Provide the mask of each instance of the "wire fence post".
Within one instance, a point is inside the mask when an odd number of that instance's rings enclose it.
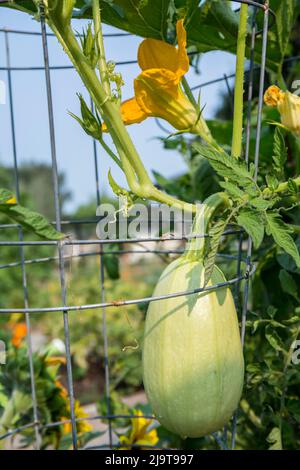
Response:
[[[19,203],[20,199],[20,191],[18,166],[17,147],[15,123],[12,84],[10,52],[9,33],[5,32],[5,41],[6,59],[8,82],[8,89],[10,113],[12,141],[13,158],[14,178],[15,182],[16,198]],[[40,449],[40,438],[38,426],[38,409],[36,393],[36,388],[34,372],[33,354],[32,345],[30,315],[27,310],[25,313],[25,318],[27,334],[26,334],[28,350],[29,369],[30,375],[31,391],[33,410],[33,417],[35,437],[35,448]],[[22,285],[24,302],[24,306],[26,310],[29,308],[27,281],[24,247],[20,246],[19,248],[20,252],[20,261],[22,280]],[[21,226],[17,226],[18,235],[19,241],[23,241],[23,230]]]
[[[48,109],[50,139],[52,166],[52,170],[56,223],[56,229],[61,232],[61,224],[60,201],[56,149],[54,119],[52,95],[49,59],[45,19],[44,4],[42,0],[39,4],[42,38],[45,72],[46,85]],[[68,387],[72,429],[72,440],[74,449],[78,449],[77,438],[75,407],[75,402],[73,380],[69,325],[68,311],[66,308],[63,312],[64,329],[66,352]],[[57,244],[59,260],[59,266],[61,290],[61,294],[63,305],[66,306],[67,302],[67,294],[65,274],[64,255],[63,243],[59,242]]]

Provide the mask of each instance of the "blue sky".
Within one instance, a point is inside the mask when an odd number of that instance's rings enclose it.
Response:
[[[68,188],[72,191],[73,198],[66,209],[71,210],[89,200],[95,194],[94,169],[91,139],[87,137],[78,125],[68,114],[69,110],[79,115],[77,92],[86,93],[74,70],[58,70],[51,73],[55,122],[58,168],[66,174]],[[17,152],[19,162],[51,162],[44,71],[15,71],[13,75],[13,90],[17,140]],[[141,124],[130,126],[130,133],[149,173],[153,168],[166,176],[173,176],[184,171],[185,165],[180,155],[174,151],[164,151],[161,142],[155,138],[163,135],[153,119],[149,119]],[[203,54],[200,63],[200,76],[192,70],[187,75],[189,83],[193,86],[232,73],[235,66],[234,55],[216,51]],[[41,39],[37,36],[24,36],[10,34],[12,66],[43,66]],[[135,60],[141,39],[133,36],[105,39],[107,59],[115,61]],[[0,124],[1,128],[0,149],[0,164],[12,164],[12,150],[9,105],[0,105]],[[0,28],[7,28],[31,31],[40,31],[40,25],[25,14],[0,8]],[[225,89],[225,82],[203,88],[201,92],[201,105],[205,105],[204,117],[212,118],[218,103],[221,91]],[[98,147],[99,163],[101,174],[101,191],[110,192],[107,180],[107,174],[110,167],[115,179],[121,184],[126,185],[124,177],[117,167],[102,150]],[[131,98],[133,91],[133,79],[139,72],[139,68],[136,64],[116,67],[122,74],[125,81],[123,89],[123,99]],[[49,39],[50,65],[65,65],[70,63],[54,37]],[[0,67],[6,64],[4,34],[0,32]],[[83,23],[75,20],[74,25],[76,30],[81,31]],[[117,30],[104,25],[104,33],[110,33]],[[7,82],[6,72],[0,71],[0,80]]]

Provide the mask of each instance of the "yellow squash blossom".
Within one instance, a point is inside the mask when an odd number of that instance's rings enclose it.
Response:
[[[51,357],[46,357],[45,360],[46,365],[50,367],[60,365],[66,365],[66,358],[61,356],[49,356]]]
[[[177,27],[178,48],[159,40],[147,38],[140,44],[138,52],[138,63],[142,71],[134,81],[134,85],[135,97],[124,102],[121,106],[122,119],[126,125],[143,122],[147,117],[156,117],[161,118],[167,121],[176,129],[180,131],[187,131],[198,134],[207,140],[211,141],[211,134],[204,120],[200,114],[184,93],[181,86],[182,77],[189,71],[189,61],[186,49],[186,32],[183,24],[183,20],[178,20]],[[105,124],[102,130],[106,130]]]
[[[268,88],[265,93],[264,98],[265,103],[269,106],[276,107],[280,113],[281,117],[281,124],[287,128],[297,136],[300,137],[300,97],[287,91],[288,92],[284,92],[274,85]]]
[[[6,204],[11,205],[16,205],[17,203],[16,197],[14,196],[5,201]]]
[[[120,450],[131,450],[132,446],[137,447],[135,446],[141,447],[145,446],[148,448],[157,444],[159,440],[156,429],[149,430],[149,426],[150,426],[153,420],[144,418],[141,410],[134,410],[133,413],[137,417],[131,419],[131,429],[127,435],[120,436],[119,439],[121,445]]]
[[[88,418],[88,415],[81,406],[79,401],[75,400],[74,406],[75,416],[76,419],[81,419],[78,421],[76,421],[76,426],[78,435],[92,431],[93,427],[85,420],[81,418]],[[63,426],[63,434],[67,434],[72,432],[72,426],[71,422],[66,422]],[[71,419],[68,417],[62,417],[61,420],[63,421]],[[70,413],[70,407],[69,402],[67,406],[68,414]]]

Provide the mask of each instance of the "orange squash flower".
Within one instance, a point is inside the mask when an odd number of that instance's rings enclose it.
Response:
[[[19,348],[21,344],[24,337],[26,337],[27,331],[26,323],[18,323],[14,326],[13,331],[13,336],[11,341],[14,347]]]
[[[186,32],[183,24],[183,20],[179,20],[176,27],[177,31],[178,47],[171,45],[159,40],[147,38],[140,44],[138,52],[138,63],[142,71],[134,81],[135,97],[122,103],[121,107],[121,111],[123,122],[127,125],[141,122],[148,117],[156,117],[161,118],[167,121],[176,129],[180,131],[187,131],[201,135],[204,138],[211,141],[211,134],[204,120],[184,93],[181,86],[181,79],[189,71],[189,61],[186,49]],[[105,124],[102,130],[107,130]]]

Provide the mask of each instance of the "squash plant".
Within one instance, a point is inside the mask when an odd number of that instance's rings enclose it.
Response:
[[[150,402],[158,418],[169,429],[184,437],[200,437],[209,432],[216,431],[228,420],[238,403],[242,389],[243,363],[240,340],[237,333],[237,317],[231,295],[226,286],[214,293],[209,287],[213,284],[224,282],[225,278],[215,264],[216,255],[223,232],[229,223],[242,227],[251,238],[254,248],[259,250],[266,237],[272,237],[277,247],[293,259],[296,269],[300,269],[300,255],[292,234],[299,229],[283,220],[282,214],[287,198],[293,209],[299,202],[299,176],[286,179],[284,171],[287,155],[285,140],[281,128],[298,136],[300,124],[300,99],[284,90],[285,84],[282,75],[282,63],[288,47],[289,34],[300,5],[298,0],[270,1],[276,15],[274,29],[269,31],[269,48],[267,56],[267,65],[272,77],[280,86],[266,90],[265,104],[277,107],[281,115],[281,122],[276,122],[271,170],[265,179],[257,179],[257,170],[252,163],[248,166],[243,160],[243,108],[244,64],[249,51],[248,4],[242,4],[238,12],[233,11],[229,2],[213,0],[203,2],[178,0],[171,1],[81,0],[28,0],[6,2],[5,6],[32,13],[38,20],[43,15],[80,76],[93,101],[96,112],[92,112],[80,96],[82,116],[76,118],[87,133],[97,139],[126,176],[129,189],[121,188],[110,173],[108,178],[114,192],[127,198],[129,208],[137,198],[155,201],[196,214],[193,230],[194,235],[199,234],[199,227],[205,225],[206,243],[197,239],[189,244],[183,257],[171,264],[162,275],[155,290],[159,295],[172,295],[179,285],[195,294],[150,305],[147,316],[145,336],[144,363],[145,386]],[[194,200],[187,202],[157,188],[153,183],[134,144],[125,127],[154,116],[167,120],[175,129],[175,135],[189,133],[200,138],[193,145],[194,150],[201,158],[206,160],[218,176],[220,190],[204,200],[199,214]],[[236,77],[234,95],[234,110],[232,136],[225,144],[216,140],[204,118],[204,104],[194,98],[185,76],[189,68],[188,45],[197,53],[218,49],[236,53]],[[102,21],[145,37],[139,48],[138,59],[141,71],[134,81],[134,98],[121,104],[122,78],[106,60],[102,29]],[[91,18],[92,22],[79,42],[71,26],[72,17]],[[281,425],[273,432],[271,438],[280,446],[281,430]],[[105,141],[105,131],[111,134],[115,149],[109,148]],[[261,39],[256,44],[254,59],[260,60]],[[199,295],[196,289],[209,288]],[[218,220],[213,219],[218,209]],[[286,285],[290,285],[285,275]]]

